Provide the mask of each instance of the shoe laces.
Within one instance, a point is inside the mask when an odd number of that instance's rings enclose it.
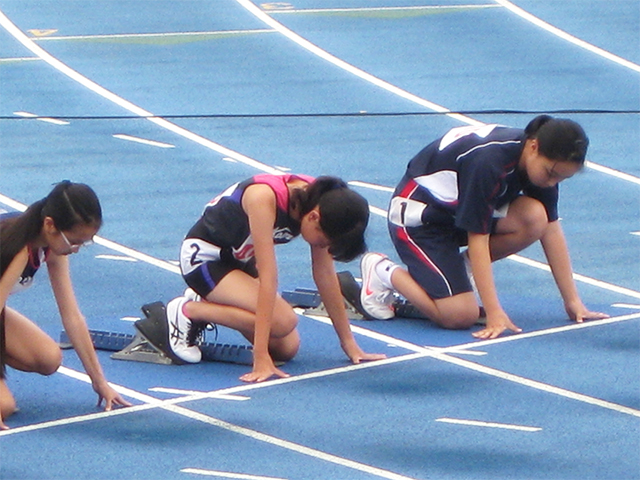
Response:
[[[187,338],[187,342],[188,346],[201,345],[205,343],[206,333],[207,330],[215,332],[215,339],[217,339],[218,332],[216,324],[212,324],[204,322],[192,322],[188,332]]]
[[[375,297],[376,302],[386,305],[391,305],[395,299],[393,290],[388,289],[390,290],[385,290],[376,294]]]

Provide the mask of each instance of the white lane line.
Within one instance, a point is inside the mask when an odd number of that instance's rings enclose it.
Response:
[[[631,309],[636,310],[640,310],[640,305],[638,304],[617,303],[615,303],[611,305],[614,306],[612,307]]]
[[[517,425],[507,424],[488,422],[468,420],[456,419],[443,417],[445,418],[437,418],[435,421],[440,422],[454,424],[473,426],[483,427],[490,428],[495,428],[515,430],[529,432],[535,432],[543,430],[539,427],[534,427]]]
[[[572,323],[568,325],[524,333],[520,333],[489,340],[483,340],[471,342],[441,349],[442,353],[456,353],[460,350],[464,350],[470,348],[475,348],[532,338],[554,334],[590,328],[638,319],[640,318],[640,313],[619,316],[598,320],[588,321],[581,323]]]
[[[125,134],[114,134],[113,137],[119,139],[129,141],[146,145],[153,146],[161,148],[175,148],[175,145],[157,141],[142,138]]]
[[[36,57],[11,57],[9,58],[0,58],[0,64],[5,63],[25,62],[26,61],[41,61],[41,59]]]
[[[101,259],[117,261],[136,262],[137,262],[137,260],[131,257],[127,256],[116,255],[104,254],[100,254],[95,256],[96,259]]]
[[[259,476],[246,474],[233,473],[229,472],[207,470],[194,468],[185,468],[180,470],[180,472],[205,476],[210,476],[233,479],[246,480],[287,480],[287,479],[276,477]]]
[[[160,387],[152,387],[148,390],[153,392],[164,393],[180,395],[194,395],[205,394],[209,392],[207,392],[192,390],[178,389],[174,388]],[[250,397],[244,396],[234,395],[220,394],[215,396],[207,395],[207,398],[223,399],[227,400],[240,401],[245,401],[250,400]]]
[[[268,29],[251,29],[247,30],[210,31],[194,32],[171,32],[159,33],[115,34],[91,35],[65,36],[52,36],[33,38],[31,39],[37,42],[48,41],[83,40],[138,39],[171,38],[209,36],[222,36],[239,35],[259,33],[272,33],[275,31]]]
[[[401,97],[434,111],[445,114],[450,117],[468,124],[478,126],[485,124],[469,117],[460,114],[452,113],[449,109],[424,99],[389,83],[366,72],[334,56],[305,39],[272,18],[249,0],[236,0],[240,5],[266,24],[284,36],[288,38],[317,56],[362,79]]]
[[[336,8],[300,9],[265,9],[270,15],[281,14],[296,14],[319,13],[354,13],[383,12],[412,11],[429,11],[452,10],[464,10],[473,9],[496,8],[500,5],[490,4],[468,4],[466,5],[452,5],[448,6],[444,5],[418,6],[384,7]]]
[[[507,0],[494,0],[495,2],[509,10],[515,14],[537,26],[571,43],[632,70],[640,73],[640,66],[634,63],[593,45],[574,36],[546,22],[517,6]]]
[[[594,163],[590,161],[586,161],[585,166],[601,173],[615,177],[626,181],[640,185],[640,178],[627,173]]]
[[[129,316],[125,316],[120,318],[121,321],[130,322],[134,322],[141,319],[140,317]]]
[[[173,413],[247,437],[317,459],[355,470],[391,480],[417,480],[402,475],[324,452],[322,451],[243,427],[176,405],[169,401],[163,401],[121,386],[112,385],[117,391],[146,403],[148,408],[158,407]],[[91,380],[86,374],[64,367],[60,367],[59,372],[89,384]],[[113,410],[104,414],[119,414],[142,410],[141,405]],[[10,434],[23,426],[15,429],[0,431],[0,437]],[[80,421],[78,417],[67,419],[66,425]],[[221,393],[213,392],[207,395],[215,397]],[[97,418],[88,414],[85,418],[89,417]],[[190,397],[182,397],[181,400]],[[21,432],[27,430],[21,428]]]
[[[264,172],[276,174],[281,173],[275,168],[222,146],[206,138],[196,134],[162,118],[153,116],[154,114],[126,100],[101,86],[79,73],[48,53],[22,32],[4,13],[0,11],[0,24],[5,30],[34,54],[65,75],[97,94],[134,114],[145,118],[149,121],[163,128],[216,152]]]
[[[364,71],[332,55],[289,29],[274,19],[270,17],[271,12],[266,14],[249,0],[235,0],[242,6],[259,19],[272,28],[315,55],[362,79],[403,98],[436,112],[442,113],[452,118],[471,125],[481,126],[486,124],[467,116],[451,112],[451,110],[422,98],[387,82]],[[592,162],[586,162],[588,167],[603,173],[640,184],[640,180],[636,177],[616,171],[607,167],[601,166]],[[505,1],[495,0],[499,3],[510,3]]]
[[[635,298],[640,298],[640,292],[629,289],[591,278],[580,274],[574,273],[573,278],[578,281],[606,290]],[[529,266],[550,272],[551,270],[549,265],[541,262],[523,257],[519,255],[510,255],[507,259]]]
[[[17,111],[13,114],[24,118],[34,118],[39,121],[52,124],[59,125],[69,125],[70,122],[54,118],[48,117],[41,117],[35,114],[28,112],[21,111]]]

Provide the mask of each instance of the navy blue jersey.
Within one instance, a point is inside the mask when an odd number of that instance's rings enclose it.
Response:
[[[397,225],[414,226],[429,224],[450,225],[468,232],[487,234],[491,231],[494,211],[506,205],[522,194],[538,199],[545,207],[549,221],[557,220],[558,187],[546,188],[537,187],[528,180],[526,173],[517,167],[525,141],[524,130],[495,125],[485,125],[454,128],[441,138],[427,146],[409,162],[405,175],[395,190],[388,220]]]

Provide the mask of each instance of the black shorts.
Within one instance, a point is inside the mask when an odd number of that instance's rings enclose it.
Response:
[[[254,256],[245,262],[240,261],[229,255],[225,255],[221,248],[200,239],[187,238],[183,242],[180,257],[180,266],[183,278],[189,287],[204,299],[228,273],[234,270],[240,270],[257,279],[258,275]]]

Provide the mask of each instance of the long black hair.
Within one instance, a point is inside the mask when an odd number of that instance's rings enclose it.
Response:
[[[564,161],[573,163],[583,166],[585,161],[589,141],[582,127],[577,123],[568,119],[560,119],[552,117],[548,115],[541,115],[536,117],[529,123],[525,129],[525,134],[527,138],[537,138],[539,147],[539,153],[554,161]]]
[[[79,224],[92,226],[98,228],[102,225],[102,212],[100,203],[94,191],[87,185],[66,180],[55,185],[53,189],[48,196],[30,205],[26,211],[17,216],[9,218],[0,222],[0,277],[17,254],[28,244],[34,241],[40,235],[45,217],[51,217],[57,230],[62,231],[67,231]]]
[[[339,178],[330,176],[320,176],[305,189],[295,190],[290,200],[292,207],[298,209],[302,217],[313,210],[317,205],[320,215],[320,227],[331,243],[328,251],[336,261],[349,262],[367,250],[364,235],[369,219],[369,206],[366,199],[348,187],[346,183]]]

